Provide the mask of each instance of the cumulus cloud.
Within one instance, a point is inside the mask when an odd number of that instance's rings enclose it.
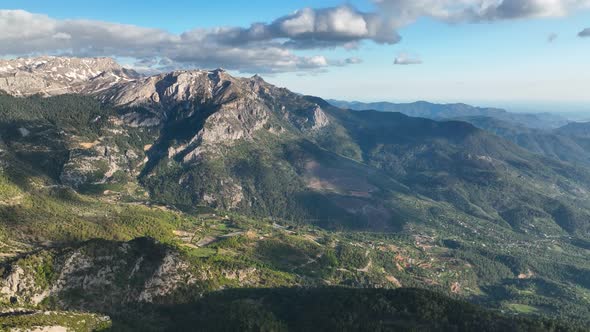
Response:
[[[583,38],[588,37],[590,37],[590,28],[587,28],[578,33],[578,36]]]
[[[363,16],[359,14],[357,23],[349,26],[341,19],[349,19],[358,13],[347,7],[314,13],[313,27],[307,26],[305,15],[298,13],[280,19],[270,25],[256,24],[247,29],[233,28],[196,29],[177,35],[162,30],[107,22],[88,20],[57,20],[45,15],[35,14],[20,10],[0,10],[0,55],[23,55],[39,53],[68,54],[79,56],[110,56],[131,57],[137,59],[137,68],[158,67],[164,68],[201,67],[220,67],[247,72],[277,72],[321,69],[335,65],[354,64],[360,62],[346,59],[328,59],[322,55],[312,56],[302,56],[294,53],[292,43],[304,44],[306,38],[331,47],[344,46],[348,43],[370,38],[370,29],[363,31]],[[281,32],[275,32],[276,26],[283,26]]]
[[[185,40],[214,41],[225,45],[238,46],[255,43],[273,41],[284,47],[295,49],[308,49],[341,47],[354,48],[359,41],[370,40],[383,44],[393,44],[399,42],[401,38],[384,17],[373,13],[363,13],[349,6],[338,7],[319,9],[305,8],[288,15],[279,18],[270,23],[254,23],[249,28],[229,27],[210,30],[197,29],[186,32],[182,36]]]
[[[413,65],[422,64],[423,62],[420,57],[415,55],[411,55],[403,53],[403,54],[398,55],[394,60],[394,64],[397,65]]]
[[[122,56],[146,57],[153,56],[155,52],[164,47],[172,47],[180,41],[179,37],[158,29],[142,28],[136,26],[88,20],[57,20],[41,14],[34,14],[20,10],[0,10],[0,49],[3,54],[24,54],[38,52],[49,52],[69,50],[81,55],[91,54],[102,55],[112,54]]]
[[[160,29],[83,19],[57,19],[41,14],[36,14],[21,10],[0,10],[0,55],[63,54],[82,56],[117,56],[137,59],[137,66],[160,69],[194,67],[219,67],[246,72],[322,71],[332,66],[354,65],[362,62],[359,58],[331,59],[321,54],[309,56],[310,51],[322,52],[327,49],[340,48],[350,50],[359,48],[367,41],[385,45],[397,44],[401,39],[397,29],[413,23],[421,17],[430,17],[447,23],[468,23],[532,17],[550,17],[563,16],[579,9],[590,7],[590,0],[372,0],[376,9],[371,12],[364,12],[347,5],[329,8],[304,8],[271,21],[254,23],[247,27],[221,27],[205,29],[193,29],[176,35]],[[582,32],[579,36],[586,36],[588,32]]]

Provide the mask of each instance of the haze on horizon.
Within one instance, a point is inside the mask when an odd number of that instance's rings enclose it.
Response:
[[[590,99],[587,89],[590,84],[590,1],[586,0],[419,0],[364,0],[348,1],[324,0],[291,2],[287,4],[266,0],[248,4],[235,0],[218,3],[182,0],[148,6],[138,1],[62,1],[2,0],[0,4],[0,56],[6,58],[35,55],[112,56],[125,65],[146,73],[185,68],[225,68],[239,75],[261,74],[270,82],[303,93],[336,99],[370,101],[404,101],[463,102],[489,106],[500,106],[522,111],[553,111],[576,112],[590,111],[586,106]]]

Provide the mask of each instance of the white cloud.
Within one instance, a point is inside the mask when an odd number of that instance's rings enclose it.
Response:
[[[53,39],[57,39],[68,40],[72,38],[72,36],[66,33],[60,32],[52,36]]]
[[[448,22],[471,22],[490,21],[536,17],[558,17],[567,15],[573,11],[590,7],[590,0],[374,0],[380,11],[397,25],[402,26],[414,22],[417,18],[425,16]]]
[[[20,10],[4,10],[0,12],[0,40],[11,40],[16,41],[20,39],[38,39],[46,37],[47,31],[54,31],[56,28],[56,21],[45,15],[33,14]]]
[[[226,28],[205,32],[209,35],[203,37],[203,30],[188,31],[186,35],[198,34],[200,38],[206,38],[230,45],[241,45],[259,42],[267,42],[272,41],[291,49],[309,49],[342,47],[347,48],[355,48],[362,40],[371,40],[383,44],[393,44],[400,41],[400,37],[384,16],[373,13],[363,13],[349,6],[342,6],[330,8],[318,9],[306,8],[298,10],[291,14],[279,18],[269,23],[254,23],[248,28]]]
[[[315,21],[316,19],[315,10],[308,8],[301,10],[290,16],[283,19],[278,25],[280,27],[280,31],[284,33],[287,36],[293,37],[307,33],[311,33],[315,31]],[[260,26],[257,28],[261,28]]]
[[[356,38],[364,38],[370,36],[366,20],[361,14],[348,7],[340,7],[333,10],[326,11],[325,15],[320,15],[316,23],[316,28],[319,33],[331,33],[345,37]]]
[[[411,55],[404,53],[403,53],[399,55],[394,59],[394,64],[397,65],[413,65],[422,64],[423,62],[419,57],[415,55]]]
[[[314,56],[308,59],[309,63],[315,66],[322,67],[324,67],[328,65],[328,60],[323,56]]]
[[[364,61],[360,58],[356,57],[353,57],[345,59],[345,62],[348,64],[359,64],[363,62]]]
[[[261,24],[254,25],[249,29],[230,28],[196,29],[177,35],[162,30],[107,22],[87,20],[57,20],[44,15],[34,14],[20,10],[0,10],[0,55],[23,55],[39,53],[60,54],[70,54],[80,56],[115,56],[137,58],[137,68],[148,68],[159,67],[167,69],[189,67],[218,67],[249,72],[275,72],[319,69],[346,62],[342,60],[330,60],[323,56],[310,57],[297,55],[286,46],[274,40],[279,37],[267,36],[268,27]],[[323,33],[328,33],[332,29],[343,29],[342,22],[337,22],[326,25]],[[245,39],[239,42],[233,42],[232,38]],[[338,33],[350,33],[350,31],[338,31]],[[154,59],[165,59],[163,63]]]
[[[322,9],[304,8],[266,23],[255,23],[248,27],[221,27],[206,29],[194,29],[176,35],[163,30],[115,23],[81,19],[61,20],[20,10],[0,10],[0,55],[63,54],[82,56],[114,56],[136,58],[143,65],[149,65],[153,68],[219,67],[246,72],[322,71],[331,66],[340,66],[360,63],[361,59],[330,59],[321,54],[317,56],[301,56],[299,50],[321,50],[329,48],[358,49],[366,40],[381,44],[396,44],[402,39],[396,31],[402,27],[411,24],[421,17],[429,17],[449,23],[462,23],[534,17],[549,17],[566,15],[576,10],[590,6],[590,0],[372,0],[376,6],[375,12],[362,12],[348,5]],[[587,36],[589,32],[581,32],[579,36]]]

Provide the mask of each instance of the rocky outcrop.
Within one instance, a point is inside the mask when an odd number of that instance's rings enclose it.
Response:
[[[26,275],[24,270],[19,266],[13,266],[9,270],[5,270],[5,274],[3,277],[2,287],[0,289],[0,293],[6,298],[10,301],[14,302],[15,297],[21,294],[22,290],[29,289],[34,286],[34,282],[31,277]]]
[[[92,143],[80,143],[71,148],[68,160],[63,167],[60,177],[61,182],[66,185],[76,188],[84,184],[104,184],[112,181],[117,172],[127,173],[133,176],[137,171],[135,167],[142,163],[141,157],[137,153],[130,149],[121,151],[122,148],[115,144],[100,140]]]
[[[297,128],[305,132],[313,133],[318,131],[330,124],[329,118],[319,105],[315,104],[310,108],[304,109],[296,113],[290,113],[290,118]]]
[[[180,258],[178,254],[168,252],[152,276],[145,282],[143,291],[139,294],[138,299],[139,301],[150,302],[157,298],[162,298],[171,294],[180,286],[190,286],[196,282],[196,277],[185,272],[190,269],[190,266]],[[134,270],[138,270],[143,259],[138,261]]]
[[[50,297],[58,299],[64,309],[73,306],[94,309],[104,306],[110,306],[114,303],[142,302],[150,302],[169,295],[182,286],[188,286],[196,281],[195,274],[188,263],[184,262],[180,255],[171,249],[148,239],[138,239],[125,243],[95,241],[74,249],[54,250],[35,253],[6,265],[0,284],[0,295],[5,302],[36,305]],[[84,294],[72,300],[67,294]]]
[[[161,109],[172,108],[180,106],[188,110],[193,104],[205,104],[214,99],[217,104],[227,101],[226,89],[235,79],[221,70],[212,71],[194,70],[192,71],[176,71],[149,77],[125,84],[120,84],[112,89],[100,95],[101,100],[112,103],[118,106],[142,106],[154,109]]]
[[[263,129],[268,123],[270,116],[268,108],[261,104],[250,100],[237,100],[220,106],[217,112],[210,116],[203,127],[186,145],[176,149],[174,155],[181,153],[184,155],[183,162],[188,163],[199,160],[205,152],[215,153],[220,145],[228,146],[241,139],[251,140],[256,132]]]

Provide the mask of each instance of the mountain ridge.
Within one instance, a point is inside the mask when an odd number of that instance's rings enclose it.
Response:
[[[20,96],[27,96],[38,94],[49,96],[70,93],[94,93],[102,91],[122,81],[131,81],[142,76],[136,72],[122,67],[113,58],[78,58],[45,56],[34,58],[20,58],[8,60],[0,60],[0,89],[11,95]]]
[[[584,129],[588,125],[583,123],[571,123],[555,129],[541,129],[527,128],[523,126],[505,121],[489,117],[475,116],[469,117],[460,117],[456,119],[466,121],[482,129],[509,140],[518,145],[532,152],[566,162],[573,164],[588,166],[590,165],[590,147],[584,133]]]
[[[556,128],[565,125],[569,122],[566,118],[549,113],[513,113],[503,109],[490,107],[477,107],[462,103],[440,104],[421,101],[410,103],[370,102],[371,103],[355,102],[351,102],[336,100],[329,100],[329,102],[339,107],[357,110],[374,110],[386,112],[400,112],[410,116],[423,117],[438,120],[450,119],[471,116],[485,116],[515,123],[530,128],[540,129],[547,128]]]

